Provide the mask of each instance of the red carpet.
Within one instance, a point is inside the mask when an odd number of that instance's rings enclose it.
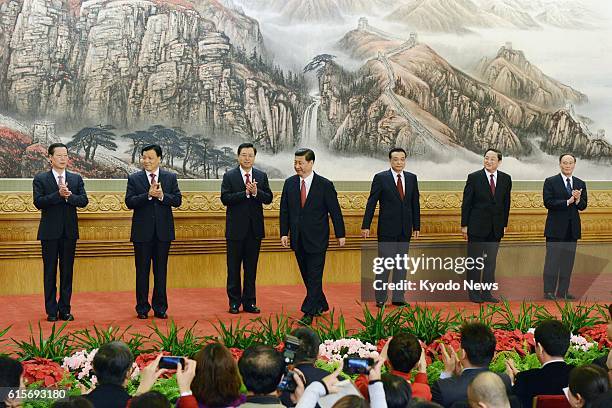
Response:
[[[135,296],[133,292],[99,292],[95,293],[77,293],[72,296],[72,311],[76,320],[68,323],[67,330],[72,331],[95,325],[99,328],[105,328],[111,325],[125,328],[132,325],[130,332],[151,333],[148,327],[154,319],[142,320],[136,319],[136,314],[134,310]],[[242,313],[238,315],[230,315],[227,311],[227,299],[224,287],[206,289],[171,289],[168,294],[169,298],[169,317],[175,321],[178,326],[189,327],[197,321],[195,329],[199,335],[216,334],[213,325],[219,319],[226,323],[240,319],[247,322],[258,315]],[[26,339],[29,335],[31,324],[36,336],[38,332],[38,321],[47,335],[53,324],[46,321],[42,294],[22,296],[3,296],[0,300],[4,306],[4,312],[0,317],[0,331],[12,324],[11,330],[4,336],[5,341],[0,344],[0,349],[6,350],[12,342],[8,339]],[[293,286],[267,286],[258,288],[258,304],[262,311],[261,317],[283,312],[295,318],[302,317],[299,309],[306,290],[301,284]],[[357,328],[359,324],[354,317],[362,317],[361,306],[356,302],[360,297],[360,284],[330,284],[325,286],[325,292],[331,307],[344,314],[349,328]],[[478,305],[467,302],[438,302],[429,304],[431,308],[452,311],[460,310],[466,315],[478,310]],[[513,311],[518,311],[521,302],[515,301],[511,302]],[[555,309],[554,302],[537,302],[547,305],[551,312]],[[156,319],[157,325],[163,327],[169,322]],[[370,310],[376,309],[370,302]]]

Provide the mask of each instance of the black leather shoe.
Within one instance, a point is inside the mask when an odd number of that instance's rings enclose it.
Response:
[[[46,319],[46,320],[50,322],[54,322],[58,321],[58,319],[57,315],[48,315]]]
[[[402,306],[406,306],[407,304],[407,302],[403,301],[395,301],[391,303],[393,304],[392,305],[401,307]]]
[[[376,302],[376,307],[379,308],[383,308],[385,304],[385,302]]]
[[[307,326],[311,325],[313,320],[313,316],[309,314],[304,314],[300,320],[299,319],[298,323],[303,326]]]
[[[247,313],[258,314],[261,312],[259,308],[257,306],[253,305],[246,307],[243,307],[243,310]]]
[[[551,300],[556,300],[556,296],[552,293],[551,292],[548,292],[544,293],[544,299]]]
[[[483,302],[492,303],[500,303],[500,300],[496,298],[491,295],[490,295],[482,298]]]
[[[147,314],[142,313],[138,313],[137,316],[138,319],[144,320],[148,318]]]
[[[472,303],[476,303],[479,304],[484,303],[484,300],[479,296],[470,296],[469,299]]]
[[[229,311],[230,314],[237,314],[239,313],[239,309],[238,306],[230,306]]]
[[[72,314],[68,313],[60,316],[60,319],[64,321],[74,321],[74,316]]]
[[[557,297],[561,299],[570,300],[575,300],[577,299],[574,295],[567,293],[564,295],[558,295]]]
[[[159,313],[155,312],[154,315],[156,318],[161,319],[167,319],[168,317],[167,313],[163,312]]]

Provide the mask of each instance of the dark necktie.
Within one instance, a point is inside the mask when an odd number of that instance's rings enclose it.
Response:
[[[397,189],[401,200],[404,200],[404,195],[405,197],[401,176],[399,173],[397,176]]]
[[[567,178],[566,179],[566,189],[569,195],[572,195],[572,188],[569,177]]]
[[[151,181],[151,185],[154,184],[156,175],[153,173],[150,174]]]
[[[494,176],[492,173],[490,176],[490,187],[491,193],[494,197],[495,193],[495,187]]]
[[[307,196],[306,191],[306,185],[304,180],[302,180],[301,187],[300,195],[301,199],[301,207],[303,208],[305,204]]]

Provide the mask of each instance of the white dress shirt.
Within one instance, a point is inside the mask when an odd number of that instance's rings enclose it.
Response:
[[[402,185],[402,189],[404,193],[405,196],[406,192],[405,185],[405,180],[403,171],[399,173],[395,172],[392,168],[391,171],[393,175],[394,180],[394,184],[397,185],[398,174],[400,176]]]
[[[493,179],[495,187],[497,186],[497,169],[495,172],[491,173],[489,171],[485,169],[485,173],[487,178],[487,183],[490,184],[491,175],[493,175]]]
[[[311,172],[309,176],[305,178],[301,178],[300,176],[300,185],[299,187],[301,192],[302,181],[306,182],[305,183],[306,191],[306,197],[308,196],[310,189],[314,176],[314,172]]]
[[[247,173],[240,165],[239,167],[242,177],[243,181],[246,187],[246,174],[249,174],[249,178],[251,183],[254,181],[255,181],[253,176],[252,167]],[[249,192],[246,192],[246,196],[249,197],[251,196]],[[254,197],[257,195],[256,194],[252,196]]]
[[[152,181],[150,176],[151,174],[155,174],[155,180],[158,184],[159,182],[159,167],[158,167],[155,172],[150,172],[146,170],[145,171],[149,184],[149,185],[153,184],[150,182]],[[151,200],[154,198],[150,196],[149,195],[148,199]],[[163,195],[159,199],[161,202],[163,199]]]

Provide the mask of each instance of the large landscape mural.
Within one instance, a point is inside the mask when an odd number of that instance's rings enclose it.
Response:
[[[137,170],[140,147],[155,141],[165,149],[164,165],[185,178],[219,178],[235,161],[235,146],[244,141],[253,141],[259,149],[258,162],[275,179],[292,174],[292,152],[299,146],[312,147],[317,153],[316,170],[336,180],[366,180],[386,166],[386,153],[391,146],[403,146],[409,153],[408,169],[423,179],[460,179],[480,165],[482,151],[490,146],[504,151],[503,168],[517,179],[540,179],[557,171],[557,154],[571,150],[578,158],[577,174],[588,179],[612,179],[612,147],[609,136],[612,126],[612,6],[608,1],[523,0],[0,0],[0,177],[30,177],[47,166],[45,154],[47,144],[61,140],[71,148],[72,168],[89,178],[122,178]]]

